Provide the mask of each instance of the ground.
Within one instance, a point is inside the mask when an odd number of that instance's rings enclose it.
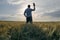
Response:
[[[32,24],[25,24],[25,22],[11,21],[0,21],[0,40],[60,40],[60,22],[35,22]]]

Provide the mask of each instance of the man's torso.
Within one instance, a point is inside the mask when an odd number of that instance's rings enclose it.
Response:
[[[27,12],[25,12],[27,17],[31,17],[32,15],[32,9],[31,8],[27,8],[25,11]]]

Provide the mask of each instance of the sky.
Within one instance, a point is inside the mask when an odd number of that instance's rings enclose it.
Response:
[[[24,19],[26,19],[24,15],[24,12],[27,7],[28,4],[30,4],[32,9],[33,9],[33,3],[37,4],[36,5],[36,10],[32,12],[33,21],[60,21],[60,0],[0,0],[0,20],[9,21],[27,21]]]

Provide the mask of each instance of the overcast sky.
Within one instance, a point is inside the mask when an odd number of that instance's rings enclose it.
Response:
[[[28,4],[32,5],[31,6],[32,9],[33,7],[32,3],[34,2],[36,5],[36,10],[32,12],[33,20],[34,21],[60,21],[60,0],[0,0],[0,20],[14,21],[25,21],[25,16],[23,15],[24,13],[25,8],[26,9]]]

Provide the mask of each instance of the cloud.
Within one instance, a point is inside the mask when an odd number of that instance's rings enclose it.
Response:
[[[38,14],[35,20],[37,20],[37,21],[59,21],[60,20],[60,10],[56,10],[52,12],[47,12],[40,15],[40,14]],[[37,17],[39,17],[37,18]],[[38,19],[39,18],[39,19]]]
[[[60,10],[57,10],[57,11],[49,13],[46,13],[42,15],[44,16],[50,16],[54,18],[60,18]]]
[[[21,17],[21,15],[15,14],[11,15],[13,14],[7,15],[9,14],[5,15],[0,15],[0,20],[12,21],[18,21],[16,20],[21,21],[21,20],[24,21],[24,17]]]
[[[7,0],[0,0],[0,5],[3,4],[7,4]]]
[[[24,3],[26,1],[22,0],[7,0],[8,3],[13,5],[13,4],[17,5],[18,4]]]

